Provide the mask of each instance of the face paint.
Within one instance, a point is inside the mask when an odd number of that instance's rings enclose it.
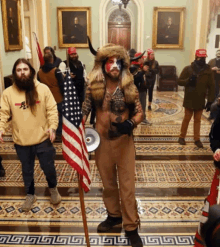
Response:
[[[110,59],[109,57],[105,65],[105,69],[106,73],[108,73],[114,69],[118,69],[116,70],[121,71],[122,65],[122,64],[121,60],[118,60],[118,59],[114,57],[110,57]]]

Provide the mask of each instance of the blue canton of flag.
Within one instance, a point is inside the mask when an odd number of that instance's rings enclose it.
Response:
[[[75,87],[70,75],[69,72],[67,72],[66,77],[66,81],[64,84],[64,98],[62,110],[63,112],[63,116],[70,122],[75,126],[78,128],[80,126],[82,119],[82,113],[78,96],[77,95],[76,87]]]

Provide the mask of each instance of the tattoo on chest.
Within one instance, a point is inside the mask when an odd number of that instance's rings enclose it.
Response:
[[[119,89],[117,89],[115,93],[113,95],[109,93],[106,90],[105,101],[106,101],[104,105],[103,106],[105,105],[106,110],[110,111],[111,112],[117,116],[116,121],[119,122],[120,122],[122,118],[121,116],[125,111],[127,108],[127,106],[124,99],[124,96],[121,90]]]

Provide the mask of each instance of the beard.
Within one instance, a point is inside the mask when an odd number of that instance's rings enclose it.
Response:
[[[17,86],[19,90],[28,92],[29,91],[35,90],[34,89],[34,76],[30,74],[31,75],[27,76],[24,75],[20,77],[17,76],[17,73],[14,78],[15,85]]]
[[[118,82],[120,77],[120,73],[117,75],[112,75],[110,70],[110,72],[107,72],[105,71],[106,76],[110,79],[115,82]]]
[[[76,57],[72,58],[70,58],[70,62],[71,61],[74,63],[78,62],[78,54]]]

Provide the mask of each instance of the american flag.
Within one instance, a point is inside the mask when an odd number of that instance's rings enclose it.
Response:
[[[66,79],[64,85],[64,99],[62,108],[63,116],[62,139],[63,158],[80,174],[80,178],[81,185],[85,192],[87,192],[90,190],[91,178],[90,169],[88,157],[88,153],[87,148],[85,142],[85,131],[79,99],[78,100],[76,89],[68,71],[67,70]]]

